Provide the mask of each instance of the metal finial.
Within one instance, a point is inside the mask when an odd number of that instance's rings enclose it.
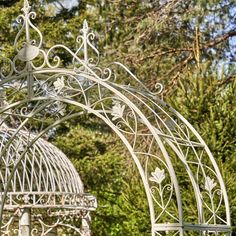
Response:
[[[83,23],[83,29],[82,27],[81,32],[85,35],[88,33],[89,29],[88,24],[86,20],[84,20]]]
[[[30,6],[28,0],[24,0],[24,6],[22,10],[26,13],[28,13],[30,9]]]
[[[29,7],[29,3],[28,0],[24,0],[24,7]]]
[[[87,20],[84,20],[83,23],[83,28],[84,30],[88,30],[89,27],[88,26]]]

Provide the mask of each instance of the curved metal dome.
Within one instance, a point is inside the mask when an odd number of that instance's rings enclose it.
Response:
[[[0,186],[4,186],[0,191],[0,203],[4,198],[4,190],[7,186],[9,190],[5,198],[4,213],[4,225],[2,228],[3,235],[15,235],[14,232],[19,232],[19,235],[30,235],[35,231],[40,233],[40,235],[49,235],[45,232],[55,232],[56,228],[66,226],[64,221],[82,219],[82,226],[78,229],[69,225],[70,227],[81,235],[89,235],[89,223],[90,219],[89,212],[96,209],[96,198],[90,195],[84,193],[83,184],[79,175],[73,165],[63,152],[53,145],[42,138],[36,138],[36,135],[29,132],[10,128],[4,124],[0,128],[0,151],[1,155],[0,160],[1,164],[0,173]],[[14,171],[13,170],[16,165],[19,167]],[[27,226],[32,224],[32,230]],[[4,183],[8,182],[8,186]],[[11,178],[10,182],[7,181]],[[11,173],[14,173],[12,177]]]
[[[1,184],[6,183],[10,176],[11,170],[21,156],[24,155],[24,157],[20,162],[19,166],[15,172],[9,187],[8,198],[4,209],[22,207],[24,205],[34,207],[40,206],[41,207],[69,207],[78,208],[89,207],[89,205],[83,205],[81,199],[84,194],[83,184],[79,175],[73,165],[63,152],[53,145],[41,138],[36,141],[29,147],[28,146],[36,136],[26,131],[20,131],[14,138],[15,130],[5,126],[0,130],[0,152],[5,154],[1,156],[1,162],[5,165],[0,170],[0,180]],[[9,140],[14,137],[9,147],[8,144]]]

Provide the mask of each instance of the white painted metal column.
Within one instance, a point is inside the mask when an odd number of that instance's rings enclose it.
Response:
[[[30,236],[31,234],[31,214],[30,209],[26,208],[22,209],[21,209],[20,215],[19,226],[19,236]]]
[[[91,236],[90,225],[89,226],[90,222],[90,216],[87,217],[83,219],[82,220],[81,232],[81,236]]]

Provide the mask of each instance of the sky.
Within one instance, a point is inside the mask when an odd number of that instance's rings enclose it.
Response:
[[[77,6],[79,2],[79,0],[60,0],[60,2],[65,8],[70,9],[73,7]]]
[[[41,0],[42,3],[45,7],[50,13],[48,13],[52,16],[53,16],[59,13],[62,8],[61,6],[64,6],[62,7],[69,10],[71,9],[79,4],[80,0],[53,0],[47,1]]]

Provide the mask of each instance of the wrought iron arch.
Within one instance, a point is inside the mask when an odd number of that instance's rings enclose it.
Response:
[[[183,235],[189,231],[196,231],[199,235],[212,234],[230,234],[230,215],[228,199],[224,183],[218,167],[208,147],[196,131],[180,114],[170,107],[158,97],[162,89],[161,84],[157,85],[157,94],[152,93],[122,64],[115,62],[104,68],[99,67],[99,53],[90,40],[94,40],[94,34],[90,32],[86,20],[77,41],[79,49],[75,52],[63,45],[55,45],[47,51],[42,49],[43,38],[40,32],[31,21],[36,15],[30,8],[27,0],[25,0],[23,13],[18,20],[22,25],[15,42],[16,55],[12,60],[3,58],[0,86],[1,90],[1,108],[0,112],[2,123],[6,123],[12,126],[19,126],[15,135],[22,129],[32,127],[31,123],[36,121],[42,125],[41,131],[29,146],[59,123],[74,116],[82,114],[93,114],[103,120],[120,138],[130,153],[138,169],[145,188],[150,214],[152,236],[165,234],[176,235]],[[71,63],[68,67],[64,66],[58,54],[58,50],[64,50],[71,58]],[[129,84],[121,84],[117,82],[119,73],[125,73],[130,77]],[[1,204],[1,216],[4,209],[4,197],[8,193],[7,184],[4,189]],[[197,211],[189,213],[188,205],[193,201]],[[182,184],[181,176],[184,172],[189,180]],[[31,40],[31,31],[38,33],[38,38]],[[51,125],[45,124],[45,118],[55,120]],[[194,197],[189,197],[189,193],[193,193]],[[17,162],[12,173],[17,169]],[[33,128],[30,132],[36,132]],[[23,40],[19,39],[23,36]]]

